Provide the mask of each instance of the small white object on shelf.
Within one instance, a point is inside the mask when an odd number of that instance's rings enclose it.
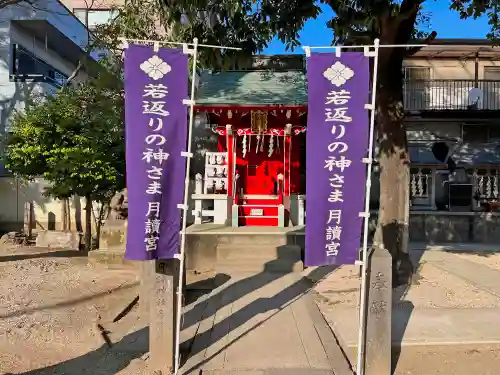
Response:
[[[220,190],[226,189],[227,185],[227,169],[228,165],[226,164],[227,158],[227,152],[206,152],[205,157],[205,181],[203,190],[204,194],[216,194]]]

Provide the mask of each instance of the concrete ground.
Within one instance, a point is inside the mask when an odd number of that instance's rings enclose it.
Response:
[[[184,312],[182,344],[184,374],[223,375],[241,374],[252,375],[342,375],[349,371],[329,327],[333,328],[351,360],[355,364],[359,283],[356,267],[342,267],[337,269],[320,268],[286,276],[270,273],[223,276],[217,289],[207,294],[191,295]],[[112,318],[138,294],[137,275],[133,270],[109,270],[92,267],[75,252],[53,251],[45,249],[0,246],[0,374],[47,375],[133,375],[148,374],[148,331],[136,308],[117,323],[111,323]],[[492,375],[500,372],[500,253],[482,252],[476,249],[474,255],[448,249],[412,250],[414,261],[420,265],[420,281],[408,289],[400,288],[394,292],[394,332],[396,375],[431,375],[444,374],[465,375]],[[113,345],[109,349],[96,325],[101,324],[108,330]],[[304,279],[305,274],[310,279],[319,281],[311,294],[311,283]]]
[[[413,249],[411,254],[415,264],[419,264],[420,281],[408,288],[402,287],[395,290],[393,305],[393,336],[395,375],[420,374],[430,375],[447,373],[484,375],[497,373],[500,360],[500,254],[493,252],[482,252],[477,249],[472,253],[465,254],[463,248],[457,249],[434,247],[425,251]],[[337,269],[318,283],[315,289],[317,293],[317,302],[323,314],[345,348],[351,362],[355,364],[357,343],[359,286],[358,267],[344,266]]]
[[[148,374],[148,330],[137,306],[118,322],[112,323],[113,318],[138,294],[138,276],[135,270],[114,270],[88,265],[87,260],[77,252],[13,246],[0,246],[0,364],[0,374],[47,375],[131,375]],[[182,373],[198,375],[202,369],[203,374],[328,375],[345,375],[349,370],[331,331],[320,312],[310,292],[312,284],[300,274],[257,273],[243,275],[219,276],[220,286],[209,294],[188,295],[188,303],[183,314],[182,351],[184,362]],[[104,341],[98,323],[108,332],[111,347]],[[319,279],[329,270],[317,270]]]
[[[79,374],[105,375],[118,373],[144,353],[127,351],[127,342],[139,341],[144,325],[134,316],[127,316],[120,323],[109,325],[114,316],[138,294],[138,278],[133,271],[110,271],[89,267],[86,257],[80,257],[78,251],[62,251],[1,245],[0,250],[0,374],[48,375]],[[119,344],[110,351],[96,324],[112,327],[111,340],[125,344],[120,348]],[[147,352],[147,335],[145,340]]]
[[[200,300],[184,313],[184,335],[195,336],[187,332],[197,329],[196,338],[190,344],[190,357],[183,367],[183,374],[198,374],[200,369],[205,374],[284,374],[297,375],[302,374],[333,375],[333,370],[338,375],[350,373],[345,360],[328,326],[321,315],[309,291],[312,284],[300,274],[259,273],[255,274],[232,276],[228,282]],[[329,270],[318,270],[314,272],[323,277]],[[197,327],[199,320],[202,324]]]

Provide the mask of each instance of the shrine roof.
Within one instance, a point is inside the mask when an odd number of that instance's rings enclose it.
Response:
[[[249,71],[203,72],[200,77],[200,85],[198,89],[196,103],[198,105],[299,105],[303,105],[307,104],[307,97],[306,78],[304,72],[300,70],[277,71],[267,70],[255,70]]]
[[[415,165],[443,165],[443,163],[437,160],[434,156],[431,149],[433,142],[428,143],[410,144],[408,148],[410,156],[410,162]]]
[[[475,165],[488,165],[493,164],[497,165],[500,164],[500,155],[499,150],[498,143],[488,143],[486,144],[465,144],[458,148],[459,149],[452,154],[453,158],[458,165],[468,166]]]

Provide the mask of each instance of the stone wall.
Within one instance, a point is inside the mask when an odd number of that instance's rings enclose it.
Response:
[[[415,214],[411,216],[410,223],[410,240],[418,242],[464,242],[487,243],[500,243],[500,231],[498,230],[500,223],[500,215],[493,213],[448,213],[448,215]]]
[[[420,212],[410,212],[410,222],[409,231],[410,241],[415,242],[438,243],[444,243],[448,242],[453,243],[461,242],[484,243],[500,243],[500,213],[466,212],[442,212],[420,211]],[[377,215],[372,213],[372,217],[370,221],[370,239],[374,238],[373,237],[377,220]]]

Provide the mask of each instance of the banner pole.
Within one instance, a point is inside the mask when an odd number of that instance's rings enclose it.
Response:
[[[192,139],[194,119],[195,92],[196,86],[196,75],[198,52],[198,38],[193,38],[193,45],[192,54],[193,56],[191,82],[191,90],[189,103],[190,107],[189,118],[188,132],[186,160],[186,169],[185,184],[183,206],[183,212],[179,261],[179,276],[177,294],[176,324],[175,337],[175,342],[174,375],[178,374],[180,363],[180,339],[182,315],[182,294],[184,271],[185,250],[186,242],[186,234],[188,207],[188,201],[190,174],[192,154]],[[188,50],[186,47],[184,50]]]
[[[307,50],[318,49],[335,49],[336,51],[344,49],[372,48],[374,48],[375,44],[371,45],[340,45],[318,46],[303,46],[307,55]],[[405,48],[428,47],[430,44],[385,44],[381,45],[379,44],[377,48]]]
[[[369,51],[369,47],[365,47],[365,55],[369,56],[373,56],[374,60],[373,67],[372,84],[371,103],[366,106],[370,111],[370,118],[369,141],[367,167],[367,176],[365,192],[365,201],[364,224],[363,236],[362,259],[362,269],[363,271],[361,276],[359,321],[358,338],[356,375],[364,375],[366,334],[366,308],[367,288],[366,284],[368,257],[368,235],[370,215],[370,199],[373,159],[374,137],[376,102],[376,96],[378,69],[378,62],[380,42],[378,38],[374,40],[374,51]]]

